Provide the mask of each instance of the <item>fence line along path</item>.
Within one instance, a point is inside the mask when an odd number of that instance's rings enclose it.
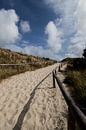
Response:
[[[2,81],[0,84],[0,130],[66,130],[67,124],[66,117],[67,119],[67,107],[61,93],[59,89],[59,87],[55,88],[53,88],[53,83],[52,74],[51,74],[47,77],[46,77],[56,66],[59,66],[59,64],[56,64],[51,66],[36,70],[37,71],[27,72],[23,73],[15,76],[13,76],[7,79]],[[39,82],[45,78],[45,76],[46,78],[43,82]],[[39,84],[39,86],[36,85]]]

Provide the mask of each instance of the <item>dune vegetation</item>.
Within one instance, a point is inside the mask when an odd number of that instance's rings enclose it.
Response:
[[[52,60],[48,58],[42,57],[43,58],[34,56],[21,53],[17,52],[14,52],[10,50],[6,49],[4,49],[0,48],[0,80],[4,79],[10,76],[21,73],[26,71],[30,71],[45,67],[53,64],[57,62],[54,60]],[[5,65],[2,65],[3,64]]]
[[[66,83],[70,89],[71,94],[75,100],[78,106],[79,104],[79,107],[84,108],[86,108],[86,59],[84,58],[68,58],[65,60],[67,63],[67,68],[65,74],[65,78],[64,83]]]

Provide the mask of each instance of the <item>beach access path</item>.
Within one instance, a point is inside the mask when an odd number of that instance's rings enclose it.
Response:
[[[56,66],[58,69],[59,63],[43,68],[34,71],[30,71],[20,74],[16,75],[4,80],[0,83],[0,130],[66,130],[67,128],[67,107],[63,97],[60,91],[58,86],[55,88],[53,88],[53,84],[52,73],[42,82],[40,81],[43,80]]]

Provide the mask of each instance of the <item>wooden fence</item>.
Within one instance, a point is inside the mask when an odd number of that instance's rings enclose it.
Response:
[[[68,130],[86,130],[86,116],[84,114],[76,104],[72,98],[69,94],[65,89],[62,83],[59,79],[57,74],[56,69],[52,72],[53,76],[53,87],[55,88],[56,87],[56,83],[57,83],[59,87],[66,102],[68,106]]]

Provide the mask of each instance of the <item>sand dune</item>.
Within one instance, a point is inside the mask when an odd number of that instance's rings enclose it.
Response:
[[[49,75],[49,77],[45,79],[45,81],[41,83],[38,87],[37,85],[41,80],[57,66],[59,65],[57,64],[51,66],[34,71],[30,72],[26,72],[15,76],[13,76],[7,79],[2,81],[0,84],[0,130],[44,130],[66,130],[67,124],[66,118],[67,114],[67,107],[62,96],[60,91],[58,87],[57,88],[53,88],[52,79],[52,75]]]

